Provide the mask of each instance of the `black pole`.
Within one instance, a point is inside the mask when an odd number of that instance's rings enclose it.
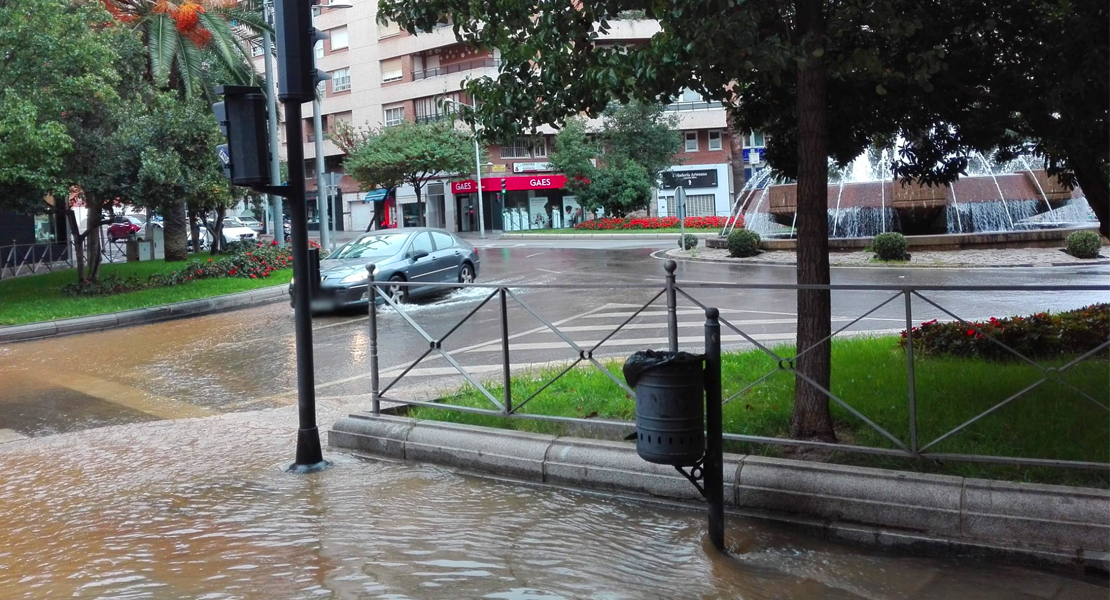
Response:
[[[309,472],[324,468],[329,464],[323,459],[315,412],[314,370],[311,309],[310,305],[312,284],[310,259],[308,249],[307,217],[302,130],[301,101],[293,99],[285,102],[289,178],[287,196],[291,213],[291,230],[295,285],[294,307],[295,311],[295,339],[297,370],[299,428],[297,437],[296,462],[290,467],[290,471]]]
[[[678,264],[673,260],[667,260],[664,264],[666,274],[665,278],[666,284],[666,296],[668,319],[668,347],[670,352],[678,352],[678,334],[677,311],[676,279],[675,272]]]
[[[709,509],[708,520],[708,529],[710,540],[718,550],[724,551],[723,442],[721,375],[721,356],[719,311],[715,308],[707,308],[705,312],[707,320],[705,324],[705,368],[704,375],[706,406],[706,450],[703,462],[704,486]]]

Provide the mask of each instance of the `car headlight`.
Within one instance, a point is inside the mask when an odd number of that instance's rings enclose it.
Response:
[[[368,274],[366,270],[361,270],[344,278],[339,282],[342,284],[359,283],[367,281],[368,277]],[[377,266],[374,269],[374,274],[376,275],[378,271]]]

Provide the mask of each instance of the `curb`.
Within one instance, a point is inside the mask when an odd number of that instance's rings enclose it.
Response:
[[[917,552],[983,556],[1060,568],[1110,570],[1110,491],[1073,487],[1014,483],[743,455],[724,454],[725,502],[734,514],[789,523],[814,533],[847,542],[905,548]],[[632,443],[555,436],[397,417],[354,414],[337,421],[328,432],[327,442],[333,448],[397,459],[420,461],[541,484],[560,485],[673,500],[702,502],[694,487],[671,467],[643,462]]]
[[[677,240],[679,233],[611,233],[587,234],[539,234],[517,233],[504,233],[499,239],[539,241],[545,240],[590,239],[640,239]],[[718,235],[715,233],[691,232],[686,235],[694,235],[701,239],[707,239]]]
[[[235,309],[252,307],[276,302],[287,298],[287,286],[282,284],[259,289],[107,314],[79,317],[0,327],[0,343],[8,343],[103,330],[208,314]]]
[[[1082,267],[1106,265],[1110,265],[1110,259],[1101,259],[1083,263],[1019,263],[992,265],[976,265],[960,264],[942,265],[906,264],[902,265],[878,263],[841,265],[832,264],[829,268],[838,269],[850,268],[857,269],[918,269],[922,270],[947,269],[971,270],[975,269],[1018,268],[1045,268]],[[758,261],[729,258],[710,258],[673,256],[669,255],[670,248],[653,252],[653,257],[662,260],[669,260],[750,266],[797,267],[796,261],[780,262]]]

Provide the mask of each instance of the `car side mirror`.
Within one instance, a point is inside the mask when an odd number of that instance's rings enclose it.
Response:
[[[428,256],[430,254],[427,252],[419,251],[413,253],[412,258],[414,261],[419,260]]]

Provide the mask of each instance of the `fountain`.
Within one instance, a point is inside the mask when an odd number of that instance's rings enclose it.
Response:
[[[970,244],[1058,245],[1071,230],[1095,228],[1097,222],[1080,189],[1068,190],[1024,157],[1004,165],[992,165],[993,155],[974,154],[976,168],[952,184],[944,186],[904,185],[893,177],[889,168],[890,154],[884,149],[877,153],[877,163],[866,164],[866,154],[839,172],[839,179],[828,187],[828,228],[833,247],[853,248],[866,246],[869,239],[880,233],[894,231],[910,236],[946,238],[937,242],[940,246],[958,247]],[[772,246],[793,247],[797,215],[796,185],[771,175],[770,169],[762,169],[747,181],[736,198],[732,217],[744,215],[744,227],[759,233]],[[731,222],[721,233],[725,237],[732,228]],[[716,246],[722,242],[711,241],[710,245]]]

